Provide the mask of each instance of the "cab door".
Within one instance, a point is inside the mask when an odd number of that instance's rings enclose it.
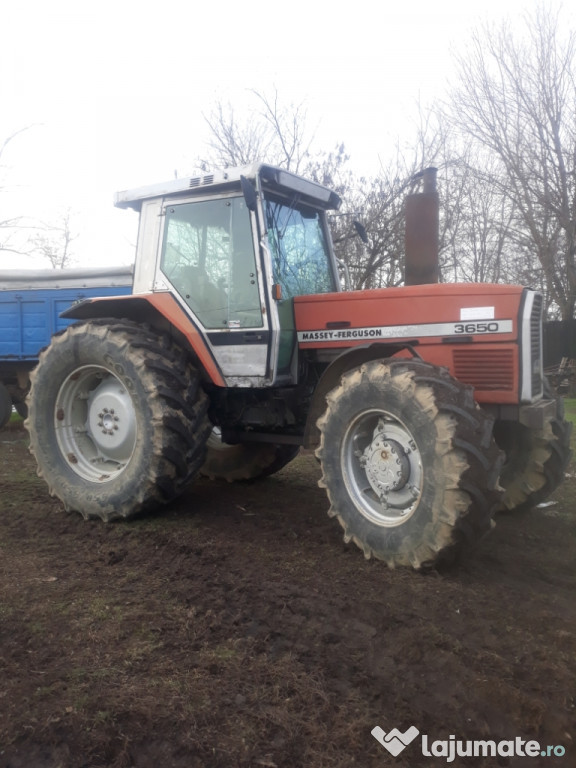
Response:
[[[251,225],[250,213],[242,196],[229,195],[216,198],[164,202],[164,222],[158,269],[161,279],[167,281],[195,324],[201,329],[228,384],[257,386],[266,377],[269,357],[269,330],[262,285],[261,269],[256,256],[256,244]]]
[[[275,384],[292,384],[297,382],[298,372],[298,349],[294,310],[294,296],[314,295],[338,291],[337,272],[333,256],[324,212],[300,201],[297,195],[287,199],[276,195],[266,195],[264,201],[265,226],[272,279],[276,300],[271,310],[273,331],[271,348]]]

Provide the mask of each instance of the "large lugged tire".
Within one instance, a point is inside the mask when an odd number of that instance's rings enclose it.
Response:
[[[327,395],[327,410],[317,422],[322,439],[316,453],[322,467],[321,487],[326,487],[331,504],[329,515],[337,517],[344,530],[345,541],[354,541],[368,557],[374,556],[393,566],[431,567],[453,556],[465,542],[473,543],[491,529],[493,513],[501,495],[498,480],[502,457],[492,438],[492,420],[475,405],[472,388],[458,383],[444,370],[420,361],[391,359],[369,362],[343,375],[340,384]]]
[[[290,462],[299,453],[299,446],[284,444],[258,443],[249,443],[232,445],[222,442],[219,428],[214,428],[207,442],[207,453],[205,462],[200,471],[202,475],[212,479],[222,479],[231,482],[261,478],[267,477],[277,472]]]
[[[0,381],[0,430],[10,421],[12,410],[12,401],[9,393],[4,384]]]
[[[542,429],[531,429],[517,422],[497,421],[494,428],[495,439],[506,455],[500,481],[505,490],[501,507],[505,511],[524,511],[544,501],[564,481],[564,473],[572,455],[570,443],[572,424],[564,419],[564,400],[556,396],[547,385],[545,395],[556,400],[556,412],[547,422]]]
[[[182,351],[174,346],[169,338],[130,321],[110,319],[71,326],[54,338],[50,346],[42,352],[39,363],[32,375],[32,384],[28,400],[29,414],[26,424],[30,434],[31,451],[36,458],[39,475],[46,480],[51,494],[61,499],[67,509],[78,511],[86,518],[116,519],[130,517],[171,501],[198,472],[205,458],[205,445],[210,429],[207,413],[207,399],[200,387],[199,376]]]

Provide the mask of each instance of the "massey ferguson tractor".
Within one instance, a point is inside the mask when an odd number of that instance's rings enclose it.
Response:
[[[407,201],[407,284],[401,288],[349,291],[332,248],[327,216],[342,202],[330,189],[264,163],[119,193],[115,205],[139,211],[140,221],[132,295],[87,299],[62,314],[79,321],[54,336],[32,376],[27,426],[39,473],[67,509],[107,521],[132,517],[170,502],[198,475],[235,481],[266,477],[283,468],[303,448],[314,449],[330,503],[329,515],[338,518],[346,541],[392,566],[432,567],[490,531],[495,511],[530,507],[543,499],[561,482],[569,455],[569,430],[558,399],[547,389],[542,370],[542,297],[536,291],[513,285],[437,284],[418,260],[429,251],[428,223],[438,217],[437,196],[428,171],[428,186]]]

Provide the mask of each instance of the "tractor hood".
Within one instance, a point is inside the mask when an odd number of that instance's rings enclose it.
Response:
[[[484,284],[429,284],[395,288],[301,296],[294,299],[295,321],[300,346],[309,347],[320,346],[343,347],[368,341],[400,341],[407,343],[425,338],[431,343],[449,340],[466,340],[480,336],[485,340],[511,341],[517,337],[519,311],[525,289],[519,286]]]

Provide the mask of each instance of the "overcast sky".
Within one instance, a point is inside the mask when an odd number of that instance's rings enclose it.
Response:
[[[0,219],[17,214],[55,219],[63,208],[72,207],[80,236],[75,245],[79,264],[96,266],[130,262],[135,238],[136,215],[111,207],[114,191],[172,178],[176,168],[181,175],[189,171],[193,159],[203,151],[206,134],[202,113],[208,113],[217,99],[228,100],[241,111],[248,89],[269,90],[275,85],[283,102],[306,102],[310,124],[316,127],[317,145],[329,148],[343,140],[358,170],[368,174],[389,153],[395,137],[406,132],[407,121],[419,98],[425,103],[441,96],[450,73],[450,49],[464,43],[471,29],[483,19],[517,18],[531,3],[514,0],[484,0],[480,5],[453,0],[382,2],[356,0],[340,9],[335,2],[239,0],[171,2],[157,4],[119,0],[87,3],[58,0],[31,1],[3,8],[0,53],[0,141],[21,128],[29,127],[8,146],[1,180]],[[32,262],[0,254],[0,268],[39,266]]]

